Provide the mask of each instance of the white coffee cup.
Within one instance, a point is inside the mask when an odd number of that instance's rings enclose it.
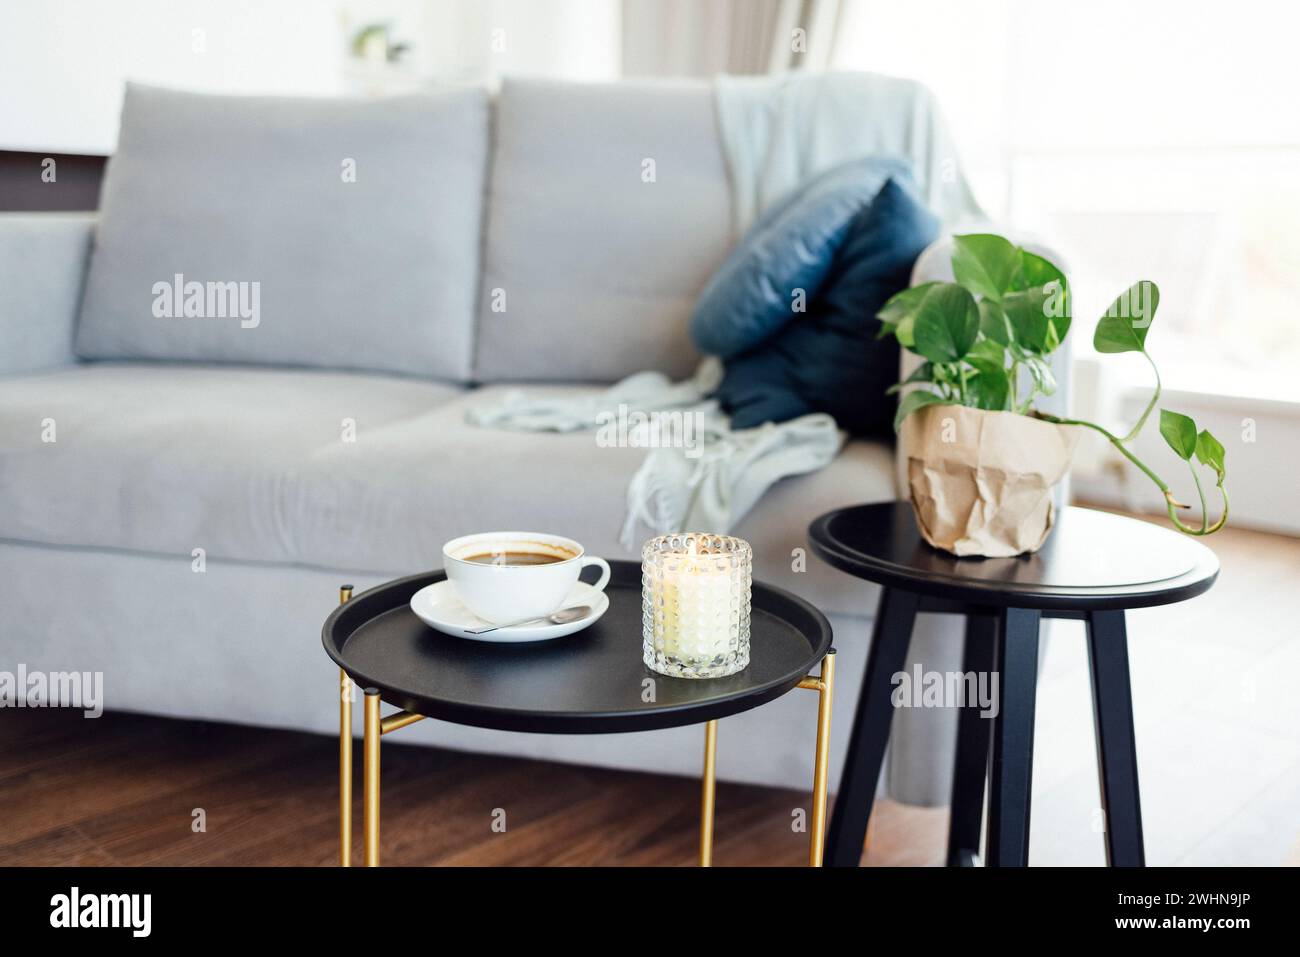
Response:
[[[549,615],[560,608],[586,566],[597,566],[603,571],[594,588],[602,592],[610,579],[610,567],[604,559],[586,556],[583,546],[574,540],[555,535],[514,531],[481,533],[453,539],[443,546],[445,570],[463,604],[485,621],[496,624]],[[544,556],[555,560],[537,564],[509,564],[509,553]],[[498,561],[485,561],[481,556],[498,556]]]

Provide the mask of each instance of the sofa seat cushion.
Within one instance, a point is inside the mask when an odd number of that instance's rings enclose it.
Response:
[[[488,145],[487,91],[468,88],[379,99],[222,96],[178,92],[128,84],[118,148],[108,167],[76,344],[77,354],[90,359],[153,359],[295,365],[415,374],[459,381],[469,380]]]
[[[187,563],[197,547],[208,557],[278,562],[299,561],[295,528],[284,507],[299,472],[333,444],[355,451],[373,430],[393,420],[416,415],[458,393],[455,387],[393,377],[262,368],[106,363],[72,367],[44,374],[0,380],[0,538],[59,545],[88,546],[176,554]]]
[[[225,560],[300,564],[351,572],[393,576],[439,566],[443,541],[475,531],[519,528],[563,533],[582,541],[593,555],[636,560],[640,552],[619,545],[629,480],[645,459],[643,449],[600,447],[594,433],[524,433],[481,428],[464,422],[471,404],[500,402],[505,386],[465,392],[443,386],[381,376],[243,368],[125,364],[87,366],[0,381],[0,538],[57,545],[87,546],[170,554],[187,564],[201,547],[209,564]],[[803,595],[827,610],[860,615],[869,611],[870,590],[807,554],[806,527],[821,512],[850,503],[892,498],[892,453],[883,443],[851,442],[829,468],[777,484],[735,531],[755,546],[755,576]],[[583,387],[529,385],[529,393],[577,394]],[[46,419],[54,420],[55,442],[41,441]],[[355,441],[344,440],[349,421],[355,423]]]
[[[479,531],[521,529],[564,534],[582,542],[590,554],[639,561],[641,542],[652,534],[642,525],[631,551],[620,545],[629,481],[645,459],[645,449],[599,446],[594,433],[549,433],[505,431],[474,426],[465,422],[465,410],[479,403],[498,404],[508,388],[495,386],[474,390],[420,415],[376,429],[355,450],[333,445],[320,451],[297,494],[295,527],[304,561],[333,567],[370,569],[395,574],[441,566],[441,545],[450,538]],[[821,513],[846,504],[894,498],[891,449],[883,443],[851,442],[831,465],[817,473],[780,481],[733,532],[754,545],[755,576],[806,597],[828,610],[864,614],[872,610],[873,592],[807,553],[807,525]],[[580,387],[529,384],[525,389],[532,396],[571,395],[591,390]]]

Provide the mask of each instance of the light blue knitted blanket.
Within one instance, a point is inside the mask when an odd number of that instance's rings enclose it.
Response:
[[[628,484],[626,518],[619,538],[629,550],[638,545],[642,525],[653,534],[687,531],[727,533],[750,511],[770,486],[782,478],[818,470],[834,459],[845,438],[828,414],[810,414],[787,422],[743,430],[731,430],[728,417],[706,398],[720,382],[721,366],[715,359],[706,359],[691,379],[676,383],[657,372],[640,372],[598,393],[575,397],[532,397],[521,391],[509,392],[498,405],[468,410],[467,421],[480,426],[529,431],[574,432],[632,425],[631,445],[649,449],[645,460]]]

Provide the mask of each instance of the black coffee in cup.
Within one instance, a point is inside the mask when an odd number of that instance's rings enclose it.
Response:
[[[466,556],[462,560],[478,564],[514,566],[526,566],[547,565],[569,560],[575,555],[567,555],[551,554],[543,552],[513,551],[494,551]]]

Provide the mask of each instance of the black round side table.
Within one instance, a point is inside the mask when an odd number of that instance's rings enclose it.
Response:
[[[1143,866],[1144,856],[1124,610],[1180,602],[1209,590],[1219,571],[1217,558],[1207,547],[1176,532],[1125,517],[1078,507],[1065,508],[1044,547],[1038,553],[1003,559],[957,558],[933,548],[921,539],[910,503],[894,502],[839,509],[814,520],[809,531],[813,552],[841,571],[883,585],[843,776],[837,793],[828,839],[831,866],[857,866],[889,735],[893,676],[903,670],[915,617],[919,611],[966,615],[963,673],[999,673],[999,706],[994,720],[982,720],[978,705],[969,703],[960,712],[947,858],[950,866],[975,863],[980,842],[985,779],[989,782],[986,855],[988,865],[1027,865],[1039,626],[1042,617],[1084,620],[1086,625],[1105,822],[1107,858],[1112,866]]]
[[[751,662],[744,671],[719,679],[688,679],[663,676],[647,669],[642,660],[642,577],[639,563],[610,561],[609,609],[599,621],[573,636],[523,644],[494,644],[446,636],[428,627],[409,609],[410,598],[420,589],[447,577],[439,570],[391,581],[352,597],[351,586],[342,586],[339,606],[323,624],[324,649],[340,668],[340,864],[350,865],[352,797],[352,703],[354,683],[365,690],[363,800],[365,865],[379,864],[379,737],[427,718],[508,731],[577,734],[633,732],[696,724],[705,724],[700,864],[711,865],[717,719],[752,709],[801,687],[819,692],[809,863],[820,866],[824,847],[830,720],[835,661],[830,624],[814,606],[780,589],[754,582],[751,594]],[[381,700],[402,710],[380,718]]]

